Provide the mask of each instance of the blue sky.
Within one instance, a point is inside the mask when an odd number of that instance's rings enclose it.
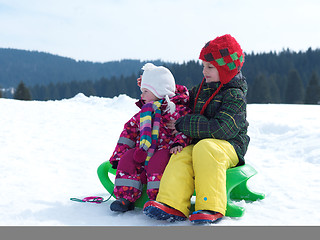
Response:
[[[271,0],[267,1],[245,0],[110,0],[0,0],[0,47],[42,51],[79,60],[102,62],[125,59],[153,60],[158,59],[174,62],[180,62],[198,59],[199,52],[205,43],[217,36],[229,33],[237,39],[245,52],[258,52],[280,51],[287,48],[296,51],[320,48],[320,1],[316,0]]]

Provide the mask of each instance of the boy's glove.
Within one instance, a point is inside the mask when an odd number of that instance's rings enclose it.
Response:
[[[112,163],[112,167],[113,169],[117,169],[119,161],[113,161]]]
[[[134,161],[138,163],[142,163],[146,160],[147,154],[147,152],[141,148],[137,148],[134,153],[133,156]]]

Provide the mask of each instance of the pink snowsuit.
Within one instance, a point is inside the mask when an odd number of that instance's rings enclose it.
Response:
[[[170,99],[176,106],[175,112],[171,114],[165,111],[168,103],[164,100],[161,106],[161,116],[159,134],[156,149],[147,166],[142,163],[138,163],[133,160],[133,153],[139,148],[140,140],[140,111],[133,116],[125,125],[114,151],[109,161],[111,164],[115,161],[119,161],[116,174],[114,193],[117,199],[120,198],[124,198],[134,203],[141,195],[143,184],[147,184],[147,193],[150,200],[155,200],[156,196],[157,196],[161,177],[170,158],[170,148],[180,145],[184,147],[189,144],[191,139],[182,133],[178,133],[172,136],[172,130],[167,128],[166,123],[170,120],[174,119],[176,120],[190,112],[188,107],[189,95],[187,88],[181,85],[176,85],[176,95]],[[141,108],[143,105],[142,99],[135,104]]]

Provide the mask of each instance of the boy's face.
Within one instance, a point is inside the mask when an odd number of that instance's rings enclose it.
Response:
[[[141,95],[142,100],[146,101],[144,102],[147,103],[158,100],[158,98],[149,90],[145,88],[141,88],[142,93],[141,94]]]
[[[217,68],[210,63],[205,61],[203,61],[203,74],[205,78],[207,83],[212,82],[220,82],[219,72],[218,72]]]

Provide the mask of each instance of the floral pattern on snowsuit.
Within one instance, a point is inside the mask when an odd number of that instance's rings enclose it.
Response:
[[[140,111],[133,116],[124,126],[123,130],[120,135],[118,142],[112,155],[109,161],[111,164],[116,161],[119,161],[116,175],[114,193],[117,198],[124,198],[132,202],[134,202],[141,196],[142,184],[147,184],[147,192],[149,199],[154,200],[158,192],[158,186],[165,167],[170,157],[169,150],[173,147],[179,145],[183,147],[187,146],[191,142],[191,138],[180,132],[174,135],[172,134],[172,130],[166,127],[166,123],[171,120],[176,120],[192,111],[187,107],[189,104],[189,93],[186,87],[181,85],[176,85],[176,95],[170,99],[176,106],[175,112],[171,114],[166,111],[167,103],[165,98],[161,106],[161,116],[159,134],[155,155],[150,158],[148,167],[133,161],[133,150],[139,148],[140,134]],[[139,100],[136,104],[140,109],[143,105],[143,101]]]

